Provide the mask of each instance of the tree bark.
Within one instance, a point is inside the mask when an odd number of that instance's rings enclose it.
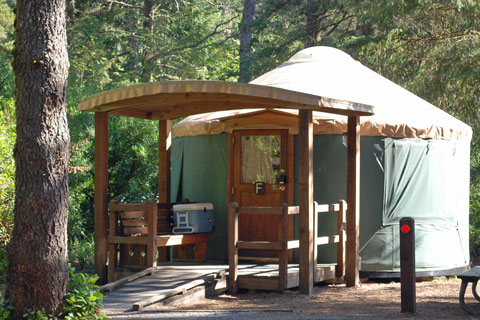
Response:
[[[149,31],[150,35],[153,35],[154,17],[154,6],[153,8],[154,3],[153,0],[144,0],[143,12],[144,14],[145,19],[144,24],[144,28]]]
[[[16,194],[14,214],[14,228],[11,240],[7,248],[9,261],[6,297],[15,308],[11,317],[16,319],[21,318],[24,312],[31,308],[44,308],[47,313],[55,314],[60,310],[64,299],[68,277],[67,264],[67,223],[69,199],[67,166],[69,161],[69,133],[67,123],[65,100],[67,80],[68,61],[65,19],[65,0],[18,0],[16,10],[14,63],[13,67],[16,79],[16,94],[17,140],[15,148],[16,174]]]
[[[240,63],[240,73],[239,77],[238,82],[246,83],[250,81],[252,74],[252,59],[251,54],[252,50],[251,46],[252,34],[252,23],[254,19],[255,13],[256,0],[245,0],[244,5],[243,11],[243,15],[240,27],[240,47],[239,51]]]
[[[321,14],[317,11],[319,11],[319,3],[316,1],[308,0],[306,6],[306,25],[305,30],[306,38],[304,42],[304,48],[315,46],[317,42],[320,31],[320,26]]]
[[[153,45],[152,41],[154,33],[154,0],[143,0],[143,7],[144,21],[143,25],[148,34],[149,40],[149,46]],[[147,46],[144,50],[143,61],[140,78],[143,83],[149,82],[152,80],[153,64],[149,57],[150,51]]]

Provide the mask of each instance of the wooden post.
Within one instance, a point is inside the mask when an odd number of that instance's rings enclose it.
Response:
[[[238,250],[237,246],[238,238],[238,207],[237,203],[233,202],[229,205],[228,216],[228,245],[229,267],[229,290],[230,294],[234,294],[238,292],[237,280],[238,276]]]
[[[313,133],[312,110],[299,110],[299,199],[300,219],[299,236],[300,244],[299,267],[299,292],[302,294],[311,295],[313,290]]]
[[[109,252],[108,265],[108,283],[115,281],[115,271],[117,256],[117,252],[116,248],[117,244],[110,242],[108,252]],[[113,237],[117,235],[117,211],[109,211],[109,230],[108,235]],[[113,200],[109,203],[117,205],[118,201]]]
[[[159,131],[158,150],[159,154],[158,173],[158,182],[159,202],[170,202],[170,146],[168,142],[168,138],[171,130],[171,120],[159,120]]]
[[[342,278],[345,273],[345,231],[344,226],[345,222],[346,208],[347,206],[345,200],[339,200],[339,211],[337,215],[337,233],[339,236],[339,240],[337,248],[337,257],[336,274],[336,278]]]
[[[99,276],[99,280],[101,284],[105,284],[107,280],[107,236],[108,214],[108,192],[107,194],[108,186],[108,112],[97,112],[95,115],[95,136],[94,171],[94,230],[95,252],[95,271]]]
[[[148,228],[147,239],[147,267],[155,267],[157,264],[156,258],[157,252],[156,240],[157,232],[157,203],[153,201],[149,201],[146,203],[147,217],[147,224]]]
[[[158,198],[159,202],[167,203],[170,202],[170,169],[171,165],[170,152],[170,147],[168,139],[171,129],[171,120],[159,120],[159,127],[158,150],[159,155],[158,170]],[[158,260],[164,262],[169,260],[170,247],[158,247]]]
[[[353,116],[348,116],[348,136],[347,159],[347,202],[348,206],[347,211],[347,239],[346,262],[346,272],[345,277],[347,287],[352,287],[359,284],[359,211],[360,171],[360,124],[359,117]]]
[[[284,203],[282,207],[282,214],[280,218],[279,231],[279,239],[282,243],[283,249],[278,252],[279,258],[279,277],[278,290],[282,291],[287,288],[288,280],[288,231],[289,227],[288,204]]]
[[[400,219],[400,269],[401,291],[401,311],[405,312],[416,313],[416,286],[415,279],[416,281],[415,272],[415,230],[414,219],[410,217],[405,217]]]

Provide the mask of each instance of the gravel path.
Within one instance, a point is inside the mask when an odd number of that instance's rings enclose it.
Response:
[[[400,284],[395,282],[387,283],[365,283],[355,288],[347,288],[343,285],[327,285],[315,286],[312,297],[300,296],[296,290],[287,290],[282,293],[261,291],[253,293],[244,292],[234,296],[225,294],[209,299],[205,299],[189,305],[151,305],[146,311],[139,313],[130,312],[126,313],[109,314],[112,320],[129,319],[184,319],[215,320],[222,319],[245,320],[264,319],[333,320],[370,319],[374,320],[397,319],[477,319],[479,318],[468,314],[461,309],[458,298],[461,280],[455,279],[449,280],[443,279],[417,283],[417,315],[411,315],[400,312]],[[480,304],[473,298],[469,287],[465,301],[480,309]]]

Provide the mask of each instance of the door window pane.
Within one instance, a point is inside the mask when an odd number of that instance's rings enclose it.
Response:
[[[263,135],[261,136],[242,136],[241,141],[241,183],[248,183],[263,182],[271,184],[276,183],[276,177],[280,169],[280,155],[281,137],[278,135]]]

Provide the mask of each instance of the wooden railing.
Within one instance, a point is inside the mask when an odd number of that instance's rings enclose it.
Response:
[[[152,201],[148,201],[144,203],[123,204],[112,200],[109,204],[109,224],[108,243],[109,251],[108,274],[108,282],[115,281],[115,271],[117,267],[129,269],[142,269],[156,266],[157,260],[157,252],[159,248],[174,246],[194,246],[193,257],[188,261],[204,261],[206,257],[206,243],[211,233],[191,234],[172,234],[170,223],[170,211],[173,205],[172,203],[157,203]]]
[[[288,250],[299,248],[299,240],[288,240],[289,216],[299,214],[299,207],[285,204],[281,207],[239,207],[237,203],[233,202],[229,205],[228,216],[228,243],[229,265],[229,291],[235,294],[238,290],[238,249],[246,249],[276,251],[278,254],[279,268],[278,281],[276,287],[277,290],[285,290],[288,285]],[[324,205],[319,205],[315,203],[314,226],[314,262],[314,272],[316,272],[317,256],[317,246],[333,243],[338,243],[337,250],[337,263],[335,271],[336,277],[340,278],[344,275],[345,263],[345,243],[346,239],[345,232],[345,225],[346,201],[340,200],[338,204]],[[243,241],[238,239],[239,217],[240,214],[259,215],[275,215],[279,216],[279,241]],[[332,236],[318,237],[318,213],[327,212],[337,212],[337,234]]]

